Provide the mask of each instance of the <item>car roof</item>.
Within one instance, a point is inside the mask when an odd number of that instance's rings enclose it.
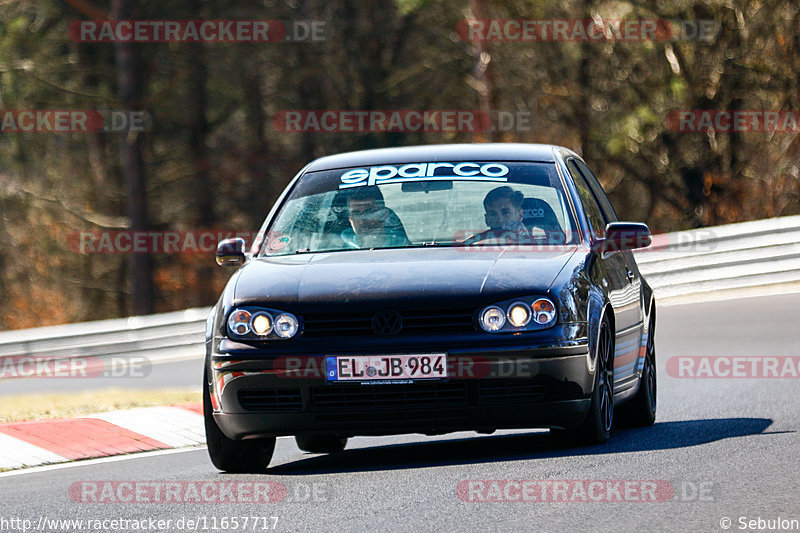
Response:
[[[310,172],[351,167],[360,167],[385,164],[397,164],[421,162],[456,161],[524,161],[555,162],[554,150],[572,154],[570,150],[555,145],[511,143],[476,143],[474,144],[445,144],[375,149],[343,153],[320,158],[310,163],[306,168],[306,172]]]

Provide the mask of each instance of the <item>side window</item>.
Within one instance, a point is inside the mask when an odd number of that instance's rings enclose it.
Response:
[[[605,235],[606,220],[588,184],[583,176],[577,169],[573,160],[570,160],[568,164],[569,170],[574,182],[583,207],[584,212],[587,218],[593,234],[595,238],[602,239]]]
[[[582,161],[575,160],[577,166],[584,176],[589,184],[599,202],[601,208],[609,222],[615,222],[619,220],[616,213],[594,174],[589,169]]]

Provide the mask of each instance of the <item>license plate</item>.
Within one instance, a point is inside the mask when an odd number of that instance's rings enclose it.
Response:
[[[447,369],[446,354],[442,353],[435,354],[407,355],[370,355],[326,356],[326,375],[328,381],[410,381],[422,379],[447,379]]]

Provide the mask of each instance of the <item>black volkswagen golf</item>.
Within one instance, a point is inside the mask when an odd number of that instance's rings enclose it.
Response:
[[[257,471],[267,468],[278,436],[293,435],[301,449],[317,453],[341,452],[350,436],[419,433],[430,435],[466,430],[488,433],[507,428],[548,428],[561,438],[592,444],[607,442],[615,419],[641,426],[653,424],[656,410],[655,301],[651,289],[640,275],[631,250],[648,246],[651,238],[646,224],[620,222],[596,178],[578,154],[555,145],[478,144],[376,149],[320,158],[302,169],[273,206],[249,251],[241,238],[220,242],[216,262],[240,267],[231,278],[207,321],[204,402],[208,449],[213,465],[224,471]]]

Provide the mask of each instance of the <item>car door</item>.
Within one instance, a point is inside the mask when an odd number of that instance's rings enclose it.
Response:
[[[610,201],[595,176],[582,160],[576,159],[575,162],[578,168],[586,179],[590,187],[594,193],[603,212],[608,222],[618,221],[618,217]],[[643,322],[644,312],[642,293],[642,280],[632,250],[625,250],[619,253],[623,256],[626,270],[626,277],[635,290],[636,294],[640,297],[640,304],[636,310],[637,322]]]
[[[604,257],[598,253],[596,265],[601,284],[605,287],[614,313],[616,329],[615,334],[615,392],[624,390],[634,382],[640,349],[642,321],[642,314],[640,302],[641,283],[629,252],[613,252]],[[576,158],[572,158],[566,163],[572,176],[586,216],[595,239],[604,239],[606,225],[617,220],[616,215],[602,190],[594,177],[583,162]],[[595,182],[594,188],[590,180]]]

